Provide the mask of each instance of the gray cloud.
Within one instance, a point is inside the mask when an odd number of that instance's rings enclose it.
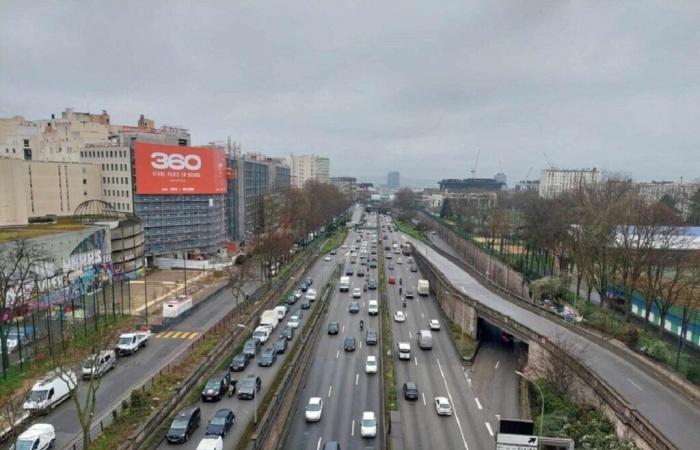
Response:
[[[637,179],[697,178],[700,165],[697,119],[700,108],[700,5],[695,2],[564,2],[548,1],[336,2],[230,1],[208,2],[3,2],[0,7],[0,115],[21,114],[30,118],[43,118],[68,106],[96,111],[107,108],[116,123],[133,123],[141,112],[158,122],[189,127],[197,144],[232,136],[248,149],[268,153],[313,152],[330,156],[334,175],[380,176],[396,168],[406,177],[435,179],[468,175],[478,148],[481,152],[478,175],[491,176],[501,167],[512,182],[546,166],[543,152],[557,165],[569,167],[592,166],[632,173]]]

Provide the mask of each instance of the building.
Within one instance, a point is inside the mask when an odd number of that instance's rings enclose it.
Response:
[[[595,168],[591,169],[564,169],[550,168],[542,170],[539,185],[539,196],[545,198],[552,198],[585,185],[601,182],[601,174],[599,170]]]
[[[494,177],[495,181],[502,184],[504,188],[507,186],[507,177],[505,173],[501,172],[498,172]]]
[[[690,212],[691,197],[700,189],[700,183],[690,183],[663,181],[653,181],[645,183],[636,183],[636,186],[639,190],[640,196],[650,203],[661,201],[665,197],[672,199],[676,208],[683,217],[687,218]]]
[[[291,171],[291,182],[293,187],[301,188],[309,180],[314,180],[322,182],[329,182],[330,174],[330,162],[329,158],[316,155],[298,155],[290,154],[286,159]]]
[[[373,195],[377,193],[373,183],[364,182],[357,184],[357,199],[365,201],[369,201]]]
[[[469,178],[467,179],[444,179],[438,182],[441,192],[445,193],[459,191],[463,192],[470,191],[486,191],[495,192],[503,190],[505,186],[505,184],[494,179],[486,178]]]
[[[50,216],[71,216],[78,205],[84,201],[102,198],[102,187],[101,170],[98,164],[83,163],[30,161],[21,159],[0,158],[0,226],[17,225],[26,225],[35,218]]]
[[[342,177],[334,177],[330,178],[330,182],[337,187],[344,194],[349,198],[354,201],[357,197],[357,181],[355,177],[349,177],[346,176]]]
[[[538,193],[539,189],[540,181],[538,180],[522,180],[515,186],[515,190],[519,192],[531,192]]]
[[[392,171],[387,173],[387,185],[389,189],[399,189],[400,187],[400,172],[396,171]]]
[[[434,212],[440,212],[443,203],[445,198],[445,194],[438,189],[434,188],[424,188],[421,194],[421,202],[424,207]]]
[[[127,145],[120,145],[114,137],[110,142],[97,144],[88,144],[80,152],[81,161],[98,164],[101,170],[102,186],[102,199],[111,205],[111,208],[121,212],[134,213],[133,195],[134,191],[131,148]]]

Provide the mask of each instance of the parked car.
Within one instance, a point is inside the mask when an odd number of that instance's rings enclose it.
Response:
[[[297,299],[295,295],[291,294],[287,297],[286,303],[289,305],[292,305],[296,303]]]
[[[277,354],[281,354],[285,353],[288,345],[288,342],[286,338],[282,337],[280,337],[273,345],[273,347],[272,347]]]
[[[311,286],[313,284],[313,280],[312,277],[308,276],[307,276],[305,280],[305,284],[306,282],[307,286]]]
[[[328,334],[331,335],[337,335],[339,332],[340,327],[338,322],[337,321],[333,321],[328,324]]]
[[[418,398],[418,390],[417,386],[414,382],[408,381],[403,384],[403,390],[404,398],[407,400],[417,400]]]
[[[376,329],[372,328],[368,328],[367,330],[366,337],[366,344],[369,345],[377,345],[377,343],[378,337]]]
[[[441,416],[444,415],[448,416],[452,415],[452,409],[450,405],[449,400],[445,397],[437,396],[439,397],[435,397],[434,401],[437,414]]]
[[[166,440],[170,443],[176,444],[188,441],[191,435],[199,426],[201,419],[201,409],[197,406],[191,406],[180,411],[173,421],[166,435]]]
[[[233,372],[239,372],[244,370],[247,366],[251,358],[250,353],[241,352],[233,358],[231,363],[228,369]]]
[[[18,437],[11,449],[14,450],[45,450],[51,448],[53,445],[56,437],[54,427],[50,424],[35,423],[21,434]]]
[[[267,348],[259,355],[258,360],[258,365],[262,367],[271,367],[274,363],[276,361],[277,353],[273,348]]]
[[[235,423],[235,415],[232,410],[224,408],[217,411],[213,417],[208,423],[205,435],[211,435],[225,437]]]
[[[77,378],[72,370],[68,369],[63,373],[56,371],[51,371],[35,383],[29,393],[27,398],[23,404],[23,409],[31,413],[41,414],[46,413],[57,406],[62,402],[69,398],[70,392],[77,387]]]
[[[344,350],[347,352],[354,352],[356,348],[356,341],[354,336],[348,336],[345,338],[344,345]]]
[[[82,371],[82,379],[89,379],[93,377],[100,377],[110,370],[116,367],[117,358],[115,350],[105,350],[92,355],[83,362]]]
[[[227,391],[231,382],[231,376],[229,371],[226,371],[214,376],[208,380],[201,394],[202,401],[219,401]]]
[[[250,374],[239,383],[238,388],[238,395],[237,395],[239,399],[253,399],[261,388],[261,381],[260,377],[253,374]]]
[[[305,409],[305,420],[308,422],[317,422],[321,420],[321,418],[323,407],[323,401],[321,397],[311,397]]]

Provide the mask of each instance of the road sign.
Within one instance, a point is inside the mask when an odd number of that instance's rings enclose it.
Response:
[[[532,450],[538,448],[538,437],[530,435],[509,434],[497,433],[497,441],[496,450]]]

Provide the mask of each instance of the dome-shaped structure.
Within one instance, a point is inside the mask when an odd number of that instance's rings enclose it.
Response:
[[[77,222],[84,223],[93,223],[97,221],[117,221],[127,217],[125,214],[116,210],[107,202],[100,200],[87,200],[77,206],[74,212],[74,217]]]

